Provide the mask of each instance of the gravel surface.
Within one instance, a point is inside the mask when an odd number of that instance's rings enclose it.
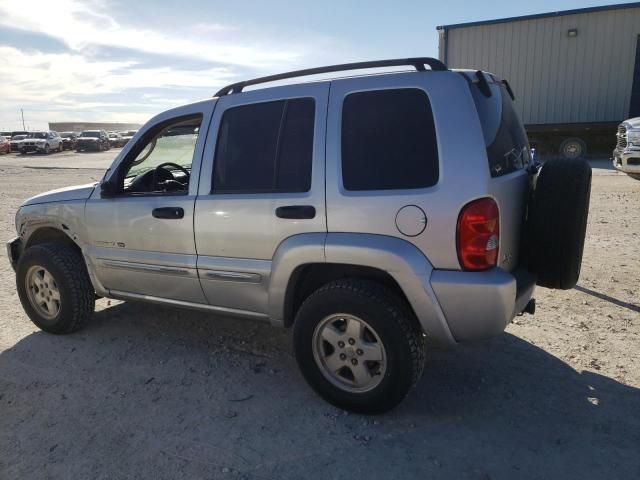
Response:
[[[258,323],[149,305],[99,299],[95,317],[85,330],[69,336],[56,336],[39,332],[24,314],[15,291],[13,271],[4,255],[0,259],[0,479],[179,479],[254,479],[461,478],[484,479],[543,478],[640,478],[640,183],[604,167],[594,170],[591,206],[582,274],[578,288],[565,292],[537,289],[537,315],[518,317],[504,335],[487,342],[429,354],[425,376],[401,407],[381,417],[350,415],[323,402],[304,383],[291,354],[291,333]],[[0,238],[12,238],[14,211],[25,198],[46,190],[100,179],[101,169],[60,169],[62,158],[24,161],[0,156]],[[68,155],[67,164],[77,166],[74,155]],[[20,167],[32,163],[53,169]]]

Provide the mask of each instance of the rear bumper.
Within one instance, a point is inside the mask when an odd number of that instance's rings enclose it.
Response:
[[[485,339],[501,333],[517,314],[522,312],[532,297],[535,287],[535,277],[524,268],[519,268],[510,273],[499,268],[495,268],[484,272],[470,272],[434,270],[430,282],[450,330],[456,341],[461,342]]]
[[[640,148],[628,148],[621,151],[617,149],[613,151],[613,157],[612,159],[614,168],[624,173],[631,173],[640,174]]]
[[[18,260],[20,255],[21,247],[21,240],[18,236],[6,243],[6,249],[9,260],[14,271],[16,270]]]

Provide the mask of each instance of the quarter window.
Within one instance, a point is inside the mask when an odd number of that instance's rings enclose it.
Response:
[[[301,98],[240,106],[231,108],[224,113],[219,130],[216,148],[213,181],[213,193],[261,193],[284,192],[305,192],[310,189],[312,164],[315,103],[312,98]]]
[[[342,116],[342,173],[344,189],[351,191],[413,189],[429,187],[438,183],[439,169],[437,145],[433,116],[429,100],[424,91],[410,88],[361,92],[348,95],[344,100]]]

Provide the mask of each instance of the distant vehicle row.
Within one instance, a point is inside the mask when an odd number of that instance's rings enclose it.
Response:
[[[121,132],[107,132],[103,130],[86,130],[80,133],[74,132],[63,132],[59,134],[54,131],[46,131],[26,132],[22,131],[10,132],[0,132],[0,153],[18,152],[25,154],[32,152],[45,153],[67,150],[85,151],[100,151],[107,150],[112,147],[124,147],[137,131],[133,130]]]

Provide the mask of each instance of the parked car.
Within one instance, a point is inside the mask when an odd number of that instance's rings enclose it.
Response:
[[[20,151],[20,145],[22,141],[22,140],[26,139],[28,135],[26,134],[19,134],[11,137],[10,143],[10,147],[12,152]]]
[[[11,152],[11,146],[10,142],[8,138],[4,136],[0,136],[0,153],[4,153],[7,154]]]
[[[110,149],[108,136],[105,130],[84,130],[77,139],[76,147],[76,151],[80,152],[86,150],[101,151]]]
[[[125,142],[125,144],[129,142],[137,132],[137,130],[126,130],[128,131],[124,131],[120,132],[120,134],[123,138]]]
[[[613,164],[616,169],[625,173],[633,179],[640,180],[640,117],[636,117],[624,121],[618,126],[616,147],[613,152]]]
[[[117,147],[115,148],[123,147],[127,142],[127,141],[123,136],[116,132],[110,132],[108,135],[109,139],[109,143],[111,147]]]
[[[36,152],[48,154],[53,151],[62,152],[62,140],[58,133],[54,131],[41,131],[39,132],[30,132],[25,139],[20,142],[19,146],[21,154],[26,154],[30,152]]]
[[[477,71],[451,71],[437,59],[417,58],[339,65],[242,82],[221,89],[214,98],[160,113],[145,125],[133,143],[122,150],[101,182],[37,195],[20,206],[16,219],[18,237],[7,244],[11,264],[16,268],[18,296],[31,320],[43,330],[57,334],[78,331],[93,315],[95,295],[126,300],[137,300],[268,321],[274,326],[292,327],[295,358],[307,382],[330,403],[359,412],[380,413],[397,405],[422,375],[428,341],[450,346],[498,335],[518,313],[534,313],[534,285],[565,289],[575,286],[580,272],[592,170],[584,160],[550,161],[541,167],[531,161],[528,140],[505,82],[496,76]],[[244,87],[311,74],[410,65],[417,71],[358,76],[243,91]]]
[[[76,132],[63,132],[59,135],[61,135],[64,150],[74,150],[76,147],[78,135]]]

